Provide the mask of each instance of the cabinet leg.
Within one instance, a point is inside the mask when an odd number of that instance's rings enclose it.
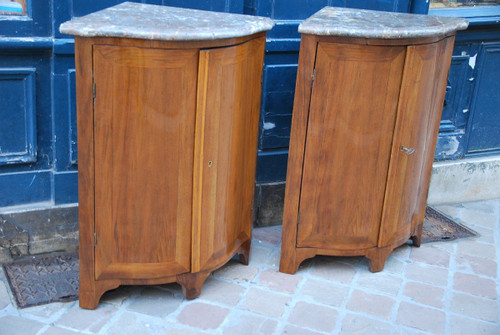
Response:
[[[284,249],[282,248],[279,271],[280,272],[288,274],[294,274],[297,272],[300,265],[303,261],[316,255],[316,251],[313,249],[296,249],[291,252],[288,249],[288,253],[284,252]]]
[[[369,268],[371,272],[378,272],[383,270],[384,268],[385,262],[388,256],[393,249],[392,247],[388,247],[384,248],[376,248],[369,251],[366,255],[369,261]]]
[[[188,273],[177,275],[177,282],[181,285],[183,294],[187,300],[191,300],[196,298],[200,296],[203,283],[207,279],[210,274],[209,270],[204,272],[192,273]]]
[[[95,281],[91,288],[95,289],[91,291],[85,291],[79,290],[79,307],[86,309],[94,309],[98,306],[100,299],[105,292],[116,288],[120,285],[115,282],[105,282]]]
[[[417,225],[414,233],[410,238],[411,238],[413,246],[418,247],[420,247],[422,238],[423,223]]]
[[[239,255],[239,260],[242,264],[247,265],[249,264],[250,251],[251,247],[251,239],[249,239],[241,245],[237,251],[238,257]]]

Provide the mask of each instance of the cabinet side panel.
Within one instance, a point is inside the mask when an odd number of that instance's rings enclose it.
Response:
[[[299,212],[300,216],[297,245],[301,247],[348,249],[360,249],[376,246],[380,223],[394,126],[405,52],[404,47],[354,45],[320,42],[318,46],[306,141]]]
[[[420,238],[421,230],[425,215],[425,211],[432,170],[432,166],[434,159],[441,117],[446,90],[446,86],[452,55],[455,37],[451,36],[439,42],[439,47],[436,72],[433,91],[434,93],[426,129],[425,146],[425,156],[422,162],[420,182],[419,183],[416,212],[412,219],[412,230],[411,234]]]
[[[194,229],[199,229],[198,240],[192,242],[197,245],[193,249],[193,271],[210,270],[225,263],[239,247],[243,243],[251,238],[251,215],[254,186],[261,87],[261,78],[265,40],[261,37],[233,47],[203,50],[201,60],[206,60],[207,73],[206,78],[206,98],[202,109],[198,108],[198,113],[205,112],[203,131],[197,131],[197,136],[203,136],[202,156],[195,158],[200,160],[198,175],[201,179],[201,191],[199,221],[194,223]]]
[[[301,260],[297,258],[296,246],[297,236],[298,212],[305,142],[310,102],[313,80],[313,75],[317,46],[317,40],[316,36],[304,34],[301,37],[299,57],[295,90],[291,128],[290,145],[288,158],[283,220],[283,228],[279,271],[292,274],[296,272]]]
[[[381,230],[379,240],[379,247],[387,246],[410,237],[412,233],[411,221],[418,210],[419,186],[422,182],[423,166],[429,159],[428,151],[434,151],[435,147],[430,147],[431,141],[427,138],[429,119],[435,112],[435,85],[437,70],[441,67],[439,53],[442,51],[438,43],[408,47],[402,84],[393,144]]]
[[[198,53],[196,49],[172,50],[99,45],[94,47],[94,77],[96,89],[94,131],[95,135],[95,209],[96,231],[98,238],[96,250],[96,279],[116,278],[141,279],[164,277],[190,271],[192,175],[194,148],[194,125]]]

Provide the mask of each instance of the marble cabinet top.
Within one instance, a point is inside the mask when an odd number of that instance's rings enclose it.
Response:
[[[467,28],[468,24],[467,20],[459,18],[400,13],[355,9],[331,7],[325,7],[299,25],[299,32],[305,34],[368,38],[391,39],[431,37],[449,34],[457,30],[462,30]]]
[[[64,23],[60,27],[61,33],[87,37],[117,37],[159,40],[181,41],[208,40],[241,37],[269,30],[275,25],[271,19],[264,17],[215,12],[126,2]]]

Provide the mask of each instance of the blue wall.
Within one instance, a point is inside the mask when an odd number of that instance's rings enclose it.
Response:
[[[77,202],[77,166],[78,160],[76,127],[74,45],[72,37],[58,33],[58,27],[63,22],[119,3],[123,0],[55,0],[49,1],[27,0],[27,16],[2,16],[0,27],[0,207],[38,203],[54,205]],[[267,16],[276,20],[276,26],[268,35],[264,68],[261,125],[258,163],[257,182],[277,182],[285,180],[291,116],[300,38],[297,29],[298,23],[326,5],[354,7],[392,11],[425,13],[428,7],[423,0],[284,0],[145,0],[136,2],[188,7],[209,10]],[[469,155],[497,152],[500,147],[499,138],[490,135],[499,131],[500,116],[487,111],[500,105],[498,98],[499,56],[499,33],[479,27],[476,31],[462,35],[456,45],[438,149],[438,158],[456,158]],[[487,44],[479,42],[478,37],[490,36]],[[446,149],[457,139],[457,150]],[[471,69],[471,59],[475,54],[475,68]]]

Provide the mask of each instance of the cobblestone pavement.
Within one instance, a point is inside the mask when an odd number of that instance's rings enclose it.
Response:
[[[450,334],[455,335],[500,334],[498,293],[500,289],[500,270],[497,264],[500,257],[500,200],[442,206],[438,208],[477,232],[480,236],[456,241],[425,244],[419,249],[405,245],[395,250],[389,258],[383,272],[373,274],[368,271],[366,259],[359,257],[344,258],[318,257],[304,262],[295,276],[278,273],[281,232],[278,227],[255,229],[250,265],[244,266],[232,261],[209,277],[205,284],[200,298],[190,301],[183,300],[179,285],[122,287],[104,295],[98,308],[94,311],[79,309],[77,302],[58,303],[18,310],[13,303],[2,272],[0,283],[0,335],[130,334],[134,335],[153,334],[236,334],[385,334]]]

